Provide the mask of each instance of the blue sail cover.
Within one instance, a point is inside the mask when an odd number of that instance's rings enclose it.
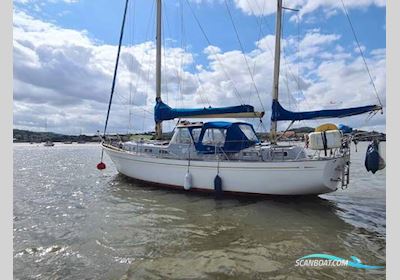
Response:
[[[167,120],[171,120],[176,118],[212,115],[234,114],[237,113],[250,113],[255,112],[253,106],[247,105],[232,106],[228,107],[211,108],[185,109],[172,108],[166,104],[161,101],[158,101],[155,106],[154,115],[155,121],[158,123]]]
[[[282,107],[278,101],[273,100],[272,106],[272,110],[271,121],[295,121],[316,119],[323,118],[338,118],[356,115],[379,110],[382,108],[376,105],[370,105],[361,107],[357,107],[342,109],[332,109],[315,111],[297,112],[292,112],[287,110]]]

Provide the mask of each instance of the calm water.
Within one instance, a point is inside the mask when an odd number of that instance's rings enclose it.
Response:
[[[386,238],[385,213],[385,169],[374,175],[366,172],[363,166],[366,143],[359,143],[358,153],[352,152],[352,181],[349,189],[313,198],[284,198],[278,197],[248,198],[228,197],[218,201],[211,196],[166,190],[139,184],[117,173],[110,161],[106,158],[108,168],[100,173],[95,167],[99,160],[100,148],[95,144],[67,145],[59,144],[52,148],[26,144],[14,144],[14,279],[21,279],[364,279],[385,279],[385,270],[367,271],[348,267],[330,268],[295,267],[295,260],[303,255],[315,253],[327,253],[348,259],[352,256],[356,256],[368,265],[385,265]]]

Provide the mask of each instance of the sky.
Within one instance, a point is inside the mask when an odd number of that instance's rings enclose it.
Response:
[[[42,131],[50,131],[67,134],[93,134],[103,130],[109,99],[125,0],[14,0],[13,22],[14,95],[13,116],[14,128]],[[163,9],[162,100],[172,107],[199,108],[248,104],[265,113],[262,124],[256,119],[247,119],[259,131],[269,130],[274,53],[276,0],[164,0]],[[355,128],[385,132],[386,84],[386,2],[382,0],[343,0],[348,12],[377,91],[376,95],[349,23],[344,13],[341,0],[284,0],[284,6],[298,11],[284,10],[279,101],[287,110],[298,111],[341,108],[383,103],[384,110],[370,118],[369,114],[339,119],[297,122],[294,127],[313,126],[328,122],[350,125]],[[129,4],[114,98],[111,109],[108,131],[121,133],[150,131],[154,129],[153,109],[155,101],[155,1],[143,0],[131,0]],[[164,122],[164,131],[172,131],[175,121]],[[282,121],[278,128],[284,130],[288,124]]]

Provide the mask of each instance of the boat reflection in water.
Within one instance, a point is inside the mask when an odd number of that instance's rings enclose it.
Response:
[[[183,191],[175,191],[167,190],[132,179],[122,175],[116,175],[110,183],[109,194],[118,213],[103,230],[108,232],[107,236],[118,237],[106,240],[104,245],[118,250],[131,264],[130,268],[123,279],[163,278],[168,277],[179,279],[198,279],[207,278],[211,275],[219,279],[239,278],[243,279],[266,278],[280,275],[291,276],[297,279],[319,279],[324,275],[343,279],[349,276],[348,268],[329,269],[325,270],[295,267],[295,260],[305,255],[315,253],[328,253],[348,259],[352,256],[358,256],[364,263],[385,264],[385,236],[353,225],[359,217],[353,217],[354,221],[343,215],[346,210],[339,207],[337,203],[318,197],[234,196],[224,195],[224,199],[215,199],[214,195],[205,193],[189,194]],[[352,279],[376,279],[385,275],[385,270],[350,274]],[[126,229],[118,235],[112,232],[122,229]]]

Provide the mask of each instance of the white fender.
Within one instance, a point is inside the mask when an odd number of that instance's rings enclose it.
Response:
[[[192,176],[188,171],[185,176],[184,183],[184,189],[186,190],[190,190],[192,186]]]

